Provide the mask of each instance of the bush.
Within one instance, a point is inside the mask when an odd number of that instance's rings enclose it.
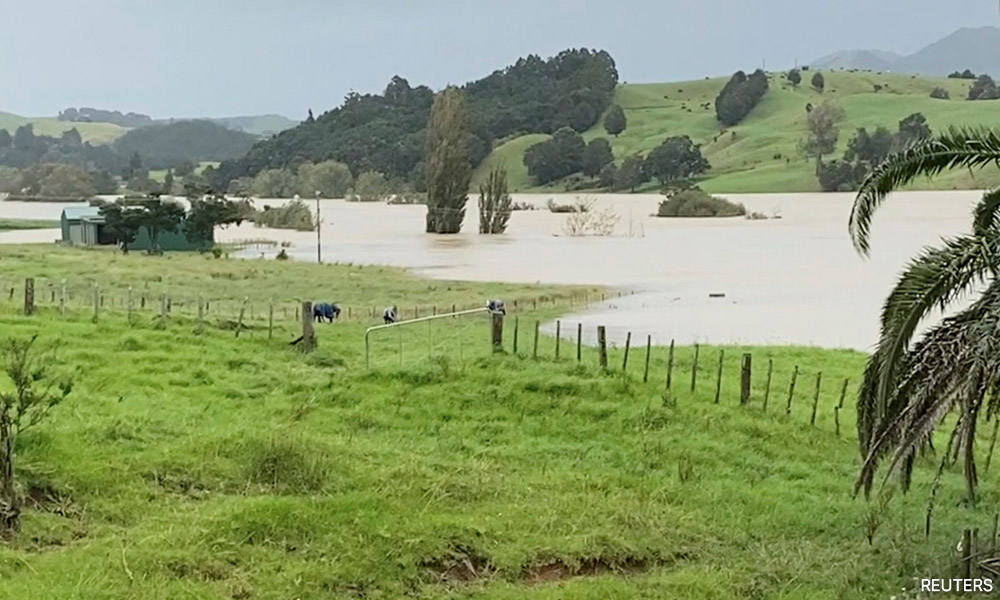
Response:
[[[280,207],[272,207],[266,204],[262,211],[258,211],[252,218],[256,226],[280,229],[291,229],[301,231],[313,231],[316,226],[313,216],[307,205],[301,200],[295,199]]]
[[[741,204],[732,203],[725,199],[712,196],[697,188],[674,193],[660,203],[656,216],[661,217],[728,217],[743,216],[747,213],[745,207]]]
[[[945,100],[950,99],[950,94],[945,88],[937,87],[930,93],[930,97],[936,99],[943,99]]]
[[[558,204],[551,198],[547,201],[546,205],[549,211],[553,213],[573,213],[580,212],[585,213],[589,211],[590,206],[578,198],[574,203],[568,204]]]

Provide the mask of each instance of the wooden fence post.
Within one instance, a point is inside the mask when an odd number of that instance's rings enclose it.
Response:
[[[964,529],[962,539],[961,562],[961,577],[965,579],[971,579],[972,567],[972,533],[970,529]]]
[[[197,325],[198,331],[203,331],[205,327],[205,301],[202,295],[198,293],[197,300]]]
[[[627,367],[630,348],[631,336],[631,332],[627,332],[627,337],[624,352],[623,364],[622,369],[623,373],[627,372]]]
[[[651,345],[651,334],[647,334],[647,338],[646,353],[643,379],[643,383],[648,382],[649,367],[650,363]]]
[[[160,301],[161,319],[165,321],[168,317],[168,307],[167,298],[165,294],[161,294]]]
[[[557,319],[556,324],[556,328],[555,351],[555,357],[557,361],[560,357],[561,330],[561,321]]]
[[[492,344],[494,352],[503,352],[503,313],[499,312],[492,312]]]
[[[752,364],[752,356],[749,352],[742,355],[741,368],[741,385],[740,404],[744,405],[748,404],[750,400],[751,388]]]
[[[235,337],[238,338],[240,333],[243,326],[243,322],[247,306],[248,301],[248,297],[244,297],[243,301],[242,301],[238,317],[235,334]]]
[[[533,350],[532,355],[533,359],[537,359],[538,355],[538,351],[539,331],[540,323],[536,319],[534,329],[534,335]]]
[[[816,414],[821,385],[822,377],[822,372],[818,372],[816,378],[816,382],[814,394],[814,398],[812,408],[810,421],[810,425],[815,425]]]
[[[699,345],[695,343],[694,351],[694,355],[691,374],[691,391],[694,392],[696,387],[697,369],[699,354]]]
[[[515,315],[513,338],[513,353],[516,357],[518,353],[519,322],[519,318]]]
[[[838,408],[843,408],[844,403],[846,394],[849,384],[849,378],[845,378],[844,382],[843,382],[838,404],[837,403]]]
[[[66,310],[66,279],[61,280],[60,299],[60,315],[65,318]]]
[[[675,340],[672,338],[668,352],[667,371],[665,390],[669,393],[672,387],[672,373],[674,362],[674,350]]]
[[[582,323],[578,323],[577,330],[576,355],[578,363],[582,361]]]
[[[316,342],[312,316],[313,310],[311,301],[304,301],[301,305],[301,321],[302,329],[301,350],[304,352],[310,352],[316,347]],[[297,306],[297,313],[299,312]]]
[[[30,316],[34,314],[35,305],[34,298],[34,278],[28,277],[25,281],[23,314],[26,316]]]
[[[127,293],[127,322],[131,324],[132,323],[133,301],[133,287],[129,285]]]
[[[599,364],[602,369],[607,369],[607,356],[606,335],[605,326],[598,326],[597,330],[599,353]]]
[[[720,349],[719,361],[717,373],[717,378],[714,403],[718,404],[720,400],[721,382],[722,373],[723,369],[724,353],[724,349]]]
[[[766,412],[768,404],[770,392],[771,383],[773,368],[773,359],[769,357],[768,362],[768,366],[765,389],[765,392],[763,404],[763,411]]]
[[[100,302],[99,300],[100,296],[99,287],[96,283],[93,287],[93,315],[92,319],[94,323],[97,323],[99,319],[99,312]]]
[[[799,369],[797,365],[794,368],[794,369],[790,383],[786,407],[786,415],[790,415],[793,398],[794,391],[798,374]]]
[[[268,338],[269,340],[273,338],[274,305],[273,299],[270,299],[268,307]]]

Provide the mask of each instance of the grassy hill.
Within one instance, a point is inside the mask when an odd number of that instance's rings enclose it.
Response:
[[[103,123],[75,123],[60,121],[55,118],[30,118],[3,112],[0,112],[0,129],[5,129],[13,135],[18,127],[28,123],[32,123],[35,135],[58,136],[64,132],[75,127],[79,132],[83,140],[96,144],[107,144],[125,134],[128,130],[113,124]]]
[[[742,123],[723,132],[715,117],[714,100],[727,79],[720,78],[662,84],[622,84],[616,89],[614,101],[625,109],[629,128],[616,139],[610,138],[617,161],[634,152],[646,153],[668,136],[686,134],[699,143],[712,168],[702,187],[711,192],[773,192],[818,191],[813,161],[802,156],[797,146],[805,134],[805,104],[831,100],[841,105],[847,115],[840,129],[839,156],[856,128],[884,126],[895,132],[899,120],[915,112],[922,112],[935,132],[952,125],[993,125],[1000,101],[965,101],[969,81],[882,73],[825,71],[826,91],[820,94],[807,85],[811,72],[804,73],[803,84],[794,89],[777,74],[771,73],[769,93]],[[535,135],[516,138],[498,146],[477,172],[475,182],[494,164],[504,163],[510,171],[512,188],[524,191],[563,191],[560,183],[538,188],[529,178],[522,162],[524,149],[546,137]],[[1000,173],[993,169],[972,175],[967,172],[948,173],[916,187],[942,189],[982,187],[1000,183]],[[949,90],[952,100],[935,100],[928,96],[936,86]],[[600,124],[584,134],[585,139],[608,136]],[[873,85],[880,84],[884,89],[876,94]]]
[[[429,359],[423,323],[403,365],[394,362],[395,334],[382,350],[392,360],[370,372],[364,368],[363,333],[372,320],[363,316],[318,328],[319,351],[306,357],[287,346],[298,325],[279,310],[274,339],[268,339],[260,302],[318,293],[315,282],[343,294],[344,306],[439,304],[562,293],[557,288],[425,281],[388,268],[225,260],[179,255],[159,257],[16,246],[5,250],[4,288],[33,274],[41,310],[34,318],[15,315],[16,302],[0,303],[3,336],[39,336],[40,343],[59,345],[56,366],[76,373],[74,393],[42,423],[20,438],[17,455],[21,484],[30,498],[19,537],[0,546],[0,597],[33,599],[320,598],[531,599],[594,598],[707,600],[885,598],[918,577],[946,576],[960,529],[977,523],[986,532],[998,496],[991,479],[983,480],[981,509],[960,508],[961,487],[956,473],[945,474],[930,540],[923,538],[924,493],[895,498],[887,513],[849,495],[857,464],[850,401],[841,415],[842,434],[835,435],[832,413],[843,377],[856,381],[864,360],[859,353],[789,348],[727,348],[720,403],[713,402],[717,349],[702,347],[699,389],[688,391],[692,349],[678,348],[672,401],[663,401],[666,349],[655,347],[651,382],[643,384],[641,350],[622,374],[622,349],[612,349],[609,373],[597,369],[595,352],[554,360],[554,340],[542,337],[537,361],[526,356],[527,324],[554,311],[520,312],[521,356],[514,356],[510,314],[503,356],[489,353],[486,321],[464,332],[463,352],[436,347]],[[152,300],[127,324],[121,302],[129,284],[142,294],[171,293],[175,304],[169,322],[157,322]],[[738,361],[742,351],[753,351],[757,367],[751,406],[738,407]],[[246,295],[259,307],[238,339],[229,327],[235,314],[221,302]],[[191,307],[179,301],[196,293],[213,300],[208,329],[197,334]],[[71,291],[69,315],[61,319],[47,287],[67,277]],[[90,320],[90,279],[100,284],[107,301],[97,324]],[[825,376],[816,426],[809,425],[813,373]],[[934,472],[934,457],[923,457],[914,476],[915,487],[925,491]],[[772,358],[775,376],[769,411],[762,410],[763,368]],[[788,415],[783,392],[794,365],[803,373]],[[880,523],[872,546],[865,539],[864,523]],[[986,452],[988,430],[976,451]]]

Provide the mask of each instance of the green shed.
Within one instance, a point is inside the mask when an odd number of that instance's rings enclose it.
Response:
[[[62,212],[61,219],[62,243],[73,246],[115,245],[117,240],[105,231],[105,220],[97,206],[83,206],[81,207],[67,207]],[[200,242],[188,240],[183,222],[176,232],[161,232],[158,237],[160,249],[164,251],[201,251],[210,250],[214,244],[214,239]],[[151,246],[149,234],[146,228],[141,227],[134,242],[128,246],[130,250],[147,251]]]

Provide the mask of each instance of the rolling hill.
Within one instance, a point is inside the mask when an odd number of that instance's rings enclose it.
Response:
[[[793,89],[778,72],[769,74],[770,89],[766,96],[740,124],[724,131],[715,118],[714,104],[705,109],[701,104],[713,101],[728,78],[720,78],[661,84],[624,84],[617,87],[613,101],[624,108],[629,126],[618,138],[609,137],[600,123],[585,133],[583,138],[608,137],[617,161],[635,152],[647,153],[667,137],[684,133],[699,143],[712,166],[702,186],[711,192],[779,192],[818,191],[813,162],[798,151],[798,143],[805,135],[805,105],[830,99],[844,108],[847,118],[841,125],[838,155],[842,153],[854,131],[860,127],[872,128],[881,125],[895,131],[900,120],[913,113],[922,112],[935,132],[954,125],[992,125],[1000,102],[964,100],[970,81],[865,72],[826,71],[826,93],[819,93],[804,83]],[[532,183],[522,163],[524,151],[531,145],[548,138],[544,134],[513,138],[497,146],[476,172],[474,186],[493,165],[505,164],[509,171],[511,189],[521,191],[564,191],[560,182],[541,188]],[[975,173],[953,172],[923,183],[918,187],[935,189],[974,188],[1000,183],[1000,172],[989,170]],[[949,90],[952,100],[935,100],[928,96],[936,86]],[[884,86],[881,92],[874,92],[875,83]]]
[[[59,136],[65,131],[76,128],[84,141],[88,141],[94,144],[104,144],[109,143],[125,134],[128,130],[113,124],[105,123],[76,123],[65,121],[61,121],[56,118],[30,118],[0,111],[0,129],[5,129],[13,135],[18,127],[29,123],[33,124],[35,135]]]

